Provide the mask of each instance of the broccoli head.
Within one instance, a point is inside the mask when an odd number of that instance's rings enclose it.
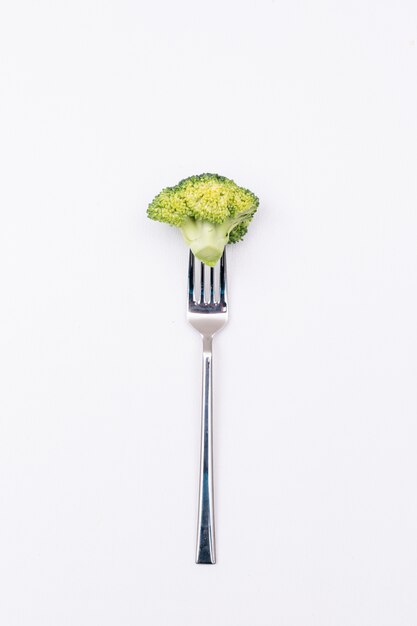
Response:
[[[147,213],[149,218],[170,224],[179,228],[186,242],[196,257],[209,266],[214,266],[220,258],[227,243],[234,243],[240,241],[246,233],[250,222],[257,209],[259,202],[258,198],[250,191],[237,185],[234,181],[219,175],[206,173],[189,177],[181,181],[175,186],[163,189],[149,205]]]

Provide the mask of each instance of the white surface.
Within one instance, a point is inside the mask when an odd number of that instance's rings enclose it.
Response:
[[[0,204],[1,384],[0,407],[0,623],[5,626],[414,626],[417,622],[417,294],[417,7],[415,2],[186,2],[88,1],[12,2],[2,2],[0,21]],[[245,242],[229,251],[231,322],[215,344],[215,445],[218,563],[215,567],[194,565],[199,429],[200,343],[184,316],[187,252],[177,232],[145,218],[146,205],[162,187],[202,171],[217,171],[254,190],[262,203]],[[259,322],[251,324],[254,306]]]

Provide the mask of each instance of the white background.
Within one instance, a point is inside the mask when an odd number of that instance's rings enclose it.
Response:
[[[417,620],[417,5],[412,1],[161,1],[14,1],[2,2],[0,21],[0,384],[0,624],[13,626],[416,626]],[[204,171],[221,173],[256,192],[262,202],[245,241],[229,250],[231,322],[215,342],[215,451],[218,565],[194,565],[199,440],[200,340],[184,319],[187,251],[177,231],[146,219],[146,205],[162,187]]]

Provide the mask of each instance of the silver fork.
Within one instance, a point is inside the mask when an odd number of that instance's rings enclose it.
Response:
[[[208,269],[209,277],[205,276],[206,272],[202,262],[201,267],[200,284],[195,286],[195,268],[196,262],[194,256],[190,251],[188,277],[188,307],[187,318],[191,325],[202,335],[203,343],[202,384],[201,437],[199,490],[196,564],[212,564],[216,563],[214,511],[213,473],[212,400],[213,396],[212,377],[212,342],[214,334],[224,327],[228,319],[226,268],[226,253],[224,253],[216,267]],[[216,298],[215,279],[215,273],[219,272],[219,294]]]

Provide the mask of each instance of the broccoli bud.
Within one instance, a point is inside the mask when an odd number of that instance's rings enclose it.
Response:
[[[149,205],[147,213],[149,218],[178,227],[181,231],[185,241],[196,257],[209,266],[214,266],[220,258],[227,243],[234,243],[241,240],[247,232],[248,225],[257,209],[259,202],[258,198],[250,191],[239,186],[231,180],[216,174],[202,174],[184,179],[174,187],[168,187],[162,190]]]

